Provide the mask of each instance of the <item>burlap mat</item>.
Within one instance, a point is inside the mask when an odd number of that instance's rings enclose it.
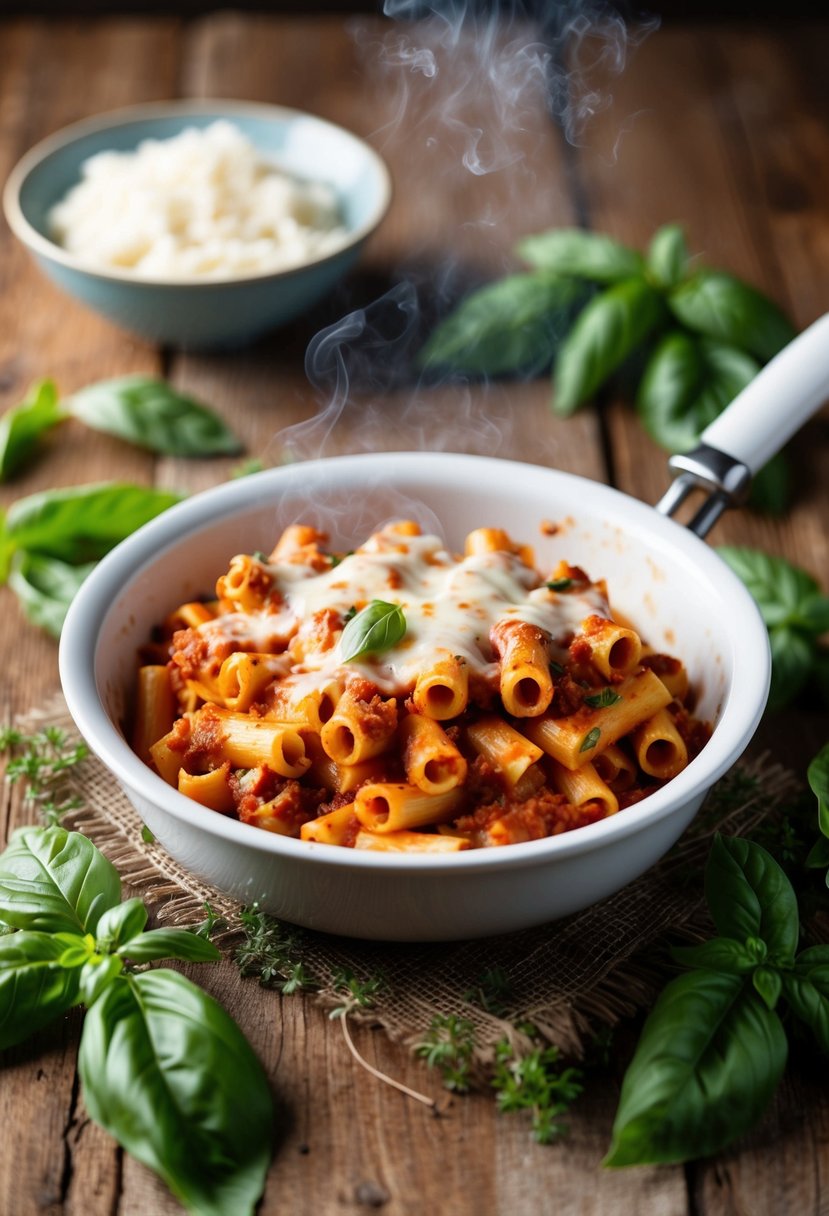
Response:
[[[801,790],[796,777],[765,757],[735,768],[718,784],[689,832],[660,864],[616,895],[566,920],[489,940],[417,945],[361,942],[301,931],[293,947],[317,985],[306,997],[332,1007],[343,1002],[337,979],[345,969],[362,981],[381,974],[384,982],[366,1015],[398,1042],[421,1042],[435,1015],[459,1014],[475,1025],[476,1062],[484,1066],[505,1034],[521,1049],[519,1023],[529,1020],[538,1032],[568,1055],[580,1056],[589,1035],[650,1004],[664,981],[664,942],[679,935],[693,936],[704,923],[701,876],[710,836],[717,830],[743,835],[780,809]],[[203,919],[205,901],[229,923],[220,943],[233,950],[232,930],[239,928],[239,906],[183,870],[158,844],[143,841],[141,821],[104,766],[92,756],[71,772],[71,782],[85,805],[64,820],[65,825],[83,831],[110,857],[127,883],[147,901],[159,923],[192,925]],[[62,698],[28,715],[19,726],[26,731],[53,724],[79,738]],[[481,1007],[481,977],[498,968],[508,979],[508,998],[495,1012]]]

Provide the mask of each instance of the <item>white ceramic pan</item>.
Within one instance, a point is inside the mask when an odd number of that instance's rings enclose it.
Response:
[[[829,395],[829,321],[826,315],[781,353],[708,429],[696,453],[670,461],[680,477],[656,510],[600,484],[549,469],[463,455],[412,453],[349,456],[280,468],[220,486],[186,501],[135,533],[102,561],[83,586],[69,612],[60,649],[61,678],[69,707],[83,736],[114,775],[157,839],[186,867],[225,892],[303,926],[356,937],[395,940],[459,939],[511,931],[572,913],[620,889],[661,857],[689,823],[710,787],[742,754],[763,712],[769,681],[768,636],[754,602],[737,578],[701,539],[722,510],[745,492],[751,477]],[[716,724],[705,749],[680,775],[639,804],[601,822],[546,840],[437,857],[374,854],[286,838],[224,817],[190,802],[144,765],[130,749],[119,726],[134,685],[137,648],[173,607],[211,588],[233,554],[271,547],[282,526],[300,520],[326,527],[334,548],[348,549],[381,523],[403,514],[442,532],[450,548],[459,548],[467,531],[482,525],[499,526],[534,545],[542,566],[558,555],[609,581],[612,606],[633,620],[649,643],[683,658],[699,691],[698,713]],[[666,516],[697,482],[711,495],[688,529]],[[562,528],[552,539],[539,534],[541,520],[556,520]]]

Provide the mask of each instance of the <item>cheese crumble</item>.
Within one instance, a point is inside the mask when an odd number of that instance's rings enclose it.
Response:
[[[145,140],[132,152],[103,151],[82,164],[82,178],[48,214],[51,235],[66,250],[101,268],[126,270],[144,278],[181,278],[208,279],[288,269],[330,254],[348,240],[334,189],[324,183],[301,180],[267,162],[246,136],[229,121],[217,121],[202,129],[190,128],[167,140]]]

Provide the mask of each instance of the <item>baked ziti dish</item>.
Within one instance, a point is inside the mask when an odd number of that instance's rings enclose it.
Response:
[[[624,811],[680,772],[705,744],[711,730],[693,716],[687,671],[679,659],[651,650],[628,623],[612,618],[605,584],[563,560],[547,574],[536,570],[532,550],[494,527],[470,532],[461,557],[408,521],[384,526],[352,553],[328,553],[325,534],[302,524],[287,528],[270,554],[237,555],[216,583],[215,598],[182,604],[159,626],[155,640],[142,651],[133,732],[134,748],[167,782],[206,808],[273,832],[321,843],[368,850],[439,853],[542,839]]]

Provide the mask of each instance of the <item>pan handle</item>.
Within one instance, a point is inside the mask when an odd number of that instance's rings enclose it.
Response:
[[[694,487],[708,489],[710,496],[687,526],[703,538],[725,509],[745,501],[753,475],[771,458],[812,415],[829,395],[829,312],[815,322],[775,356],[702,434],[700,445],[690,453],[671,456],[668,466],[676,479],[655,508],[663,514],[672,515]]]

